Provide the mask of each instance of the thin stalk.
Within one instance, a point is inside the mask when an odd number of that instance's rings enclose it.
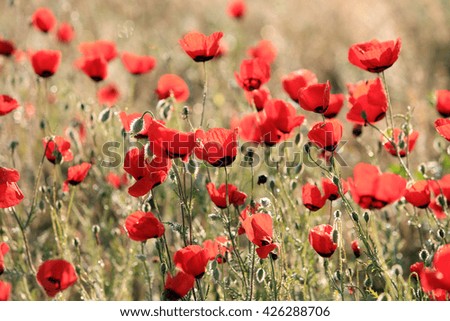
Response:
[[[147,257],[146,258],[145,247],[145,242],[141,242],[141,258],[144,268],[145,272],[145,276],[148,288],[149,294],[149,299],[151,300],[153,295],[152,294],[152,289],[150,272],[146,261]]]
[[[207,63],[203,62],[203,69],[204,81],[203,90],[202,107],[202,111],[201,116],[200,127],[202,127],[203,126],[204,116],[206,101],[208,85],[207,80],[207,73],[206,64]]]
[[[36,275],[36,271],[32,261],[31,254],[29,246],[28,239],[26,235],[25,229],[19,217],[14,208],[10,208],[21,232],[24,243],[25,251],[27,259],[27,262],[32,273]]]
[[[271,256],[270,259],[272,278],[271,282],[272,288],[272,293],[274,297],[273,299],[274,301],[278,301],[278,292],[276,279],[275,274],[274,260],[273,260]]]

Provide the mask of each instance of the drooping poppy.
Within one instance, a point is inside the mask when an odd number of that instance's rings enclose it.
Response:
[[[58,28],[57,33],[57,38],[59,42],[64,43],[66,44],[71,42],[75,36],[75,32],[73,27],[71,24],[67,23],[61,23]]]
[[[342,94],[330,94],[330,98],[329,103],[327,110],[322,115],[326,118],[332,118],[336,117],[342,108],[343,107],[344,99],[344,95]]]
[[[39,50],[31,55],[31,60],[34,71],[37,75],[43,78],[47,78],[53,76],[56,72],[60,64],[61,60],[61,52],[56,50]]]
[[[308,135],[309,140],[320,148],[324,149],[331,152],[335,150],[340,141],[342,137],[343,131],[343,127],[340,121],[336,119],[325,120],[325,121],[314,124]]]
[[[13,98],[7,95],[0,95],[0,116],[6,115],[19,107],[19,103]]]
[[[414,149],[417,140],[419,136],[419,132],[413,131],[407,135],[405,133],[402,129],[398,128],[394,128],[392,134],[394,143],[398,149],[398,154],[400,157],[404,157]],[[386,141],[383,145],[386,151],[388,151],[392,156],[397,156],[397,151],[391,141]],[[386,140],[383,135],[381,140]]]
[[[388,107],[388,103],[384,88],[380,78],[373,79],[375,80],[362,81],[355,84],[347,84],[349,95],[350,110],[347,114],[347,120],[358,124],[365,125],[368,123],[374,123],[379,121],[385,117]]]
[[[70,149],[71,143],[60,136],[55,136],[53,137],[47,137],[42,140],[45,151],[45,155],[47,159],[53,164],[60,163],[63,161],[67,162],[73,160],[73,155]]]
[[[284,134],[289,134],[295,128],[301,125],[306,118],[302,115],[296,115],[296,109],[291,104],[280,99],[272,99],[267,101],[264,107],[264,111],[267,117],[266,122],[271,122],[273,125],[275,127]]]
[[[435,94],[436,96],[436,108],[440,115],[445,118],[450,117],[450,90],[436,90]]]
[[[46,33],[53,29],[53,28],[56,24],[56,19],[53,13],[50,9],[46,8],[38,8],[33,14],[31,18],[32,23],[35,28],[45,33]]]
[[[8,301],[10,297],[11,289],[11,284],[7,282],[0,280],[0,301]]]
[[[353,240],[351,243],[351,248],[355,257],[358,258],[361,256],[361,250],[360,248],[357,240]]]
[[[125,112],[119,112],[119,117],[122,123],[124,131],[128,133],[131,131],[131,125],[138,119],[142,117],[142,113],[132,113],[127,115]],[[144,122],[143,130],[138,133],[134,133],[134,137],[137,138],[146,138],[148,137],[147,132],[147,124],[149,124],[154,121],[150,114],[145,114],[143,118]]]
[[[160,77],[157,84],[156,93],[159,99],[165,99],[169,97],[173,96],[177,102],[185,102],[189,97],[190,92],[188,87],[186,83],[183,79],[178,76],[174,74],[165,74]]]
[[[277,49],[273,43],[269,40],[261,40],[256,46],[250,47],[247,51],[247,55],[251,58],[259,58],[266,62],[268,65],[272,64],[275,59],[277,55]]]
[[[315,251],[321,256],[325,258],[331,257],[337,248],[337,244],[333,241],[332,237],[333,227],[327,224],[324,224],[313,227],[310,231],[309,234],[309,242]]]
[[[69,167],[68,170],[67,178],[64,183],[63,189],[64,191],[68,191],[68,185],[70,185],[75,186],[80,184],[86,177],[89,171],[92,166],[92,164],[85,162],[81,163],[81,164]]]
[[[138,55],[128,52],[122,52],[121,59],[123,65],[128,72],[133,75],[141,75],[147,73],[151,71],[155,68],[156,63],[156,59],[151,56],[142,56]]]
[[[442,118],[438,119],[434,122],[434,124],[435,128],[438,133],[448,141],[450,141],[450,119]]]
[[[247,9],[247,8],[246,4],[244,0],[230,0],[227,6],[227,14],[231,17],[236,19],[240,19],[244,17],[246,13]]]
[[[36,277],[38,282],[44,289],[48,296],[53,297],[58,293],[68,288],[74,284],[77,280],[77,275],[74,268],[72,264],[64,260],[60,259],[54,259],[52,260],[48,260],[41,264],[38,270]]]
[[[240,87],[247,91],[251,91],[261,88],[259,87],[269,81],[270,77],[270,66],[264,60],[257,58],[253,59],[249,59],[243,60],[240,66],[240,73],[235,72],[235,77],[237,82]]]
[[[260,87],[259,89],[251,91],[244,91],[247,101],[250,105],[255,106],[256,110],[261,112],[264,108],[266,102],[271,99],[270,90],[265,87]]]
[[[209,250],[197,245],[189,245],[177,251],[174,256],[173,260],[177,268],[190,275],[198,279],[202,278],[206,270],[206,266],[209,260]]]
[[[325,205],[327,198],[327,196],[322,194],[320,190],[316,184],[308,183],[307,183],[303,185],[302,190],[302,199],[303,205],[309,209],[311,211],[316,211],[320,209]]]
[[[299,90],[305,87],[318,83],[317,77],[314,73],[309,70],[305,69],[302,69],[291,72],[281,78],[284,91],[288,94],[290,98],[296,102],[298,102],[298,96]]]
[[[214,183],[210,182],[206,184],[206,187],[211,199],[216,206],[222,209],[227,208],[227,205],[231,205],[238,206],[244,204],[247,197],[247,195],[239,190],[235,185],[231,184],[225,185],[226,184],[221,184],[218,189],[216,187]],[[228,204],[227,204],[226,197],[228,194]]]
[[[335,185],[333,181],[328,178],[322,178],[322,187],[324,195],[325,198],[331,201],[333,201],[341,197],[338,190],[338,186]],[[343,179],[340,179],[343,194],[346,194],[348,190],[348,186],[347,182]]]
[[[401,47],[401,40],[399,37],[396,41],[392,40],[381,42],[375,39],[368,42],[358,43],[351,46],[348,53],[348,59],[350,63],[364,70],[374,73],[379,73],[392,66],[397,61]]]
[[[270,254],[273,259],[277,258],[277,255],[273,251],[279,248],[279,244],[273,242],[273,222],[272,218],[269,214],[265,213],[256,213],[256,214],[249,216],[242,222],[242,226],[249,241],[257,246],[256,252],[261,259],[267,258]]]
[[[195,132],[195,140],[198,145],[194,150],[196,157],[207,162],[213,166],[218,167],[228,166],[228,165],[232,164],[236,157],[238,144],[237,139],[237,130],[221,128],[212,128],[207,131],[200,129]]]
[[[106,176],[106,179],[107,183],[114,187],[116,189],[120,189],[124,186],[128,185],[129,182],[127,174],[125,173],[120,176],[118,174],[111,172]]]
[[[2,56],[9,57],[14,54],[14,53],[16,49],[14,44],[12,41],[0,38],[0,55]]]
[[[365,209],[379,209],[396,201],[402,197],[406,190],[406,180],[398,175],[390,173],[381,173],[378,167],[370,164],[362,163],[358,163],[354,168],[353,173],[353,177],[348,178],[348,182],[350,187],[350,191],[353,199],[359,206]]]
[[[444,292],[441,296],[445,299],[446,295],[450,297],[450,265],[448,264],[450,261],[450,244],[445,244],[438,249],[435,254],[433,258],[433,263],[431,268],[425,268],[421,271],[420,276],[420,280],[423,291],[430,294],[430,296],[433,300],[433,291],[440,290]]]
[[[154,238],[158,238],[162,236],[165,232],[165,228],[163,224],[155,217],[153,213],[149,212],[136,211],[128,216],[125,221],[125,228],[127,232],[129,238],[135,241],[143,242],[149,239]]]
[[[305,87],[299,89],[298,94],[298,102],[301,108],[307,111],[311,111],[317,113],[324,114],[328,108],[330,97],[330,84],[328,80],[326,83],[322,83],[312,84]]]
[[[86,57],[82,57],[75,62],[75,66],[80,69],[80,70],[94,81],[99,82],[103,80],[107,77],[108,73],[108,67],[107,60],[101,56],[100,57],[94,56],[88,56]]]
[[[421,180],[423,181],[418,181],[408,188],[407,189],[405,195],[405,199],[411,204],[416,207],[421,208],[427,208],[431,201],[431,195],[429,185],[427,180]]]
[[[0,275],[3,274],[3,273],[5,269],[4,261],[4,257],[8,252],[10,248],[9,247],[7,243],[3,242],[1,242],[0,245]]]
[[[17,183],[20,179],[20,175],[18,171],[14,169],[8,168],[0,167],[0,208],[8,208],[14,206],[18,204],[23,200],[24,196]]]
[[[118,87],[114,84],[109,84],[105,86],[98,89],[97,94],[97,99],[99,104],[111,107],[116,104],[119,99],[120,99],[120,93]]]
[[[230,252],[230,248],[229,245],[230,241],[224,236],[219,236],[212,240],[205,240],[203,243],[203,247],[208,250],[209,256],[209,260],[216,260],[219,264],[227,262],[226,261],[226,255]]]
[[[111,41],[105,40],[99,40],[91,42],[83,42],[77,47],[84,57],[89,58],[103,58],[106,62],[110,62],[112,60],[117,57],[117,51],[115,43]]]
[[[178,41],[183,50],[196,62],[205,62],[210,60],[214,58],[216,54],[219,47],[219,41],[223,36],[223,32],[215,32],[207,37],[205,34],[193,31],[188,33],[182,38]]]
[[[166,282],[165,281],[163,296],[164,300],[172,301],[176,301],[182,299],[194,286],[195,282],[195,278],[191,275],[182,271],[178,271],[174,278],[170,273],[167,273]]]

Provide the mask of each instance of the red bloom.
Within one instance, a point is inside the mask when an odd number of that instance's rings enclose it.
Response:
[[[11,41],[3,39],[0,38],[0,55],[7,57],[9,57],[14,53],[16,49],[14,43]]]
[[[259,203],[255,203],[252,207],[252,205],[248,205],[240,212],[239,217],[240,225],[238,229],[238,235],[241,235],[245,233],[245,229],[243,228],[242,223],[251,215],[256,214],[260,206],[260,204]]]
[[[57,39],[62,43],[70,43],[73,39],[75,35],[75,32],[71,24],[67,23],[61,23],[57,31]]]
[[[72,264],[64,260],[60,259],[56,259],[54,260],[48,260],[41,264],[38,270],[36,277],[38,282],[44,289],[48,296],[53,297],[58,293],[68,288],[74,284],[77,280],[77,275]]]
[[[226,261],[226,256],[230,251],[229,245],[230,241],[224,236],[219,236],[212,240],[205,240],[203,243],[203,247],[208,250],[209,256],[209,260],[217,260],[218,264],[227,262]]]
[[[272,253],[276,248],[279,248],[279,244],[273,242],[273,222],[272,218],[269,214],[263,213],[259,213],[249,216],[242,222],[242,226],[249,241],[259,247],[255,250],[260,258],[263,259],[267,258],[269,254],[272,254],[272,258],[275,259],[277,258],[276,254]]]
[[[351,46],[348,53],[348,59],[350,63],[364,70],[375,73],[379,73],[392,66],[397,61],[401,46],[401,41],[399,37],[396,41],[393,40],[381,42],[375,39],[370,41],[371,42],[358,43]]]
[[[248,49],[247,54],[249,56],[252,58],[259,58],[266,62],[266,63],[270,65],[275,59],[277,55],[277,50],[273,43],[269,40],[261,40],[257,45]]]
[[[251,59],[243,60],[240,66],[240,73],[235,72],[235,77],[237,82],[240,87],[247,91],[251,91],[261,88],[259,87],[269,81],[270,77],[270,66],[262,59],[257,58],[255,59]]]
[[[276,124],[269,120],[266,113],[252,113],[245,116],[240,120],[238,125],[239,131],[239,136],[246,141],[253,142],[258,144],[263,143],[268,146],[272,146],[289,137],[289,134],[283,134],[276,126]]]
[[[227,207],[226,195],[228,194],[228,205],[232,205],[236,206],[243,205],[245,202],[247,195],[239,190],[236,186],[232,184],[228,184],[228,189],[225,184],[221,184],[217,190],[215,184],[211,182],[206,184],[206,187],[211,199],[216,206],[222,209],[228,208]]]
[[[342,94],[330,94],[330,96],[329,105],[327,109],[323,114],[325,118],[332,118],[336,117],[342,108],[343,106],[344,99],[344,95]]]
[[[107,61],[103,57],[89,56],[87,57],[83,57],[77,60],[75,63],[76,66],[95,82],[99,82],[103,80],[107,77],[108,73],[108,66]]]
[[[437,132],[448,141],[450,141],[450,119],[440,118],[435,121],[434,125]]]
[[[202,278],[206,270],[206,266],[209,260],[209,253],[208,249],[205,249],[198,245],[190,245],[177,251],[174,256],[174,262],[176,266],[184,272],[198,279]]]
[[[195,132],[195,139],[199,146],[195,148],[195,154],[198,158],[207,162],[213,166],[218,167],[228,166],[228,165],[232,164],[236,157],[237,153],[237,130],[231,130],[223,128],[212,128],[205,132],[201,128]]]
[[[359,258],[361,254],[361,250],[360,248],[357,240],[353,240],[351,243],[351,247],[354,254],[356,258]]]
[[[395,145],[399,148],[399,157],[404,157],[413,150],[419,135],[419,132],[413,130],[407,137],[401,128],[393,128],[393,138]],[[397,154],[396,148],[392,145],[391,141],[386,141],[383,146],[391,155],[396,156]],[[381,138],[385,140],[384,137]]]
[[[63,161],[67,162],[73,160],[73,155],[70,149],[71,143],[60,136],[55,136],[51,138],[43,138],[43,145],[45,149],[46,147],[45,154],[46,158],[53,164],[62,162]]]
[[[331,201],[333,201],[341,197],[338,191],[338,186],[335,185],[332,180],[331,180],[327,178],[322,178],[322,186],[325,198]],[[343,191],[342,190],[343,194],[346,194],[348,190],[348,186],[347,182],[343,179],[340,179]]]
[[[0,116],[1,116],[5,115],[18,108],[19,107],[19,103],[14,99],[11,97],[7,95],[0,95]]]
[[[0,301],[8,301],[10,297],[11,288],[11,284],[7,282],[0,280]]]
[[[43,78],[47,78],[53,76],[56,72],[60,64],[61,60],[61,52],[53,50],[41,50],[36,52],[31,55],[31,60],[33,68],[36,74]]]
[[[188,292],[193,288],[195,283],[195,279],[193,276],[182,271],[179,271],[174,278],[168,272],[164,288],[163,296],[165,300],[174,301],[180,300],[182,298],[187,295]]]
[[[308,135],[309,140],[321,148],[331,152],[335,150],[341,139],[343,131],[343,127],[340,121],[336,119],[331,119],[323,122],[319,122],[315,124],[309,132]]]
[[[301,125],[305,118],[303,115],[296,115],[296,109],[291,104],[279,99],[271,99],[265,104],[264,111],[267,116],[266,122],[269,122],[281,132],[284,134],[288,134],[295,128]]]
[[[298,102],[298,96],[299,90],[305,87],[318,83],[316,75],[312,72],[308,70],[304,69],[299,69],[301,70],[294,71],[282,77],[282,82],[283,88],[290,98],[296,102]]]
[[[128,234],[129,238],[135,241],[143,242],[149,239],[154,238],[159,238],[164,234],[165,230],[164,225],[155,217],[153,213],[149,212],[136,211],[127,217],[125,223],[125,228]]]
[[[92,164],[85,162],[78,165],[72,166],[68,168],[68,172],[67,179],[64,183],[64,191],[68,191],[68,186],[69,184],[75,186],[81,183],[86,177],[92,165]]]
[[[38,8],[33,14],[31,18],[32,19],[32,23],[35,28],[45,33],[49,32],[54,27],[56,23],[56,19],[53,13],[50,9],[46,8]]]
[[[157,94],[159,99],[165,99],[169,97],[173,96],[177,102],[185,102],[189,97],[190,92],[188,87],[184,80],[178,76],[174,74],[165,74],[160,77],[157,84],[156,94]]]
[[[331,257],[337,247],[337,244],[333,242],[332,235],[333,227],[330,225],[323,224],[314,227],[310,230],[309,235],[309,241],[314,250],[321,256],[325,258]]]
[[[376,166],[364,163],[359,163],[354,167],[353,174],[354,178],[348,178],[348,182],[350,186],[350,190],[354,201],[360,206],[365,209],[379,209],[398,200],[404,195],[406,188],[406,180],[398,175],[390,173],[381,173],[378,167]]]
[[[424,180],[423,181],[419,181],[415,183],[407,189],[405,195],[405,199],[411,204],[416,207],[421,208],[427,208],[430,203],[431,199],[429,186],[428,181]]]
[[[128,72],[134,75],[139,75],[147,73],[153,70],[156,64],[156,59],[151,56],[141,56],[128,52],[123,52],[121,58],[122,63]]]
[[[227,9],[227,13],[230,17],[238,19],[241,19],[246,13],[247,8],[246,4],[244,0],[231,0],[228,4]]]
[[[439,298],[433,297],[433,292],[437,291],[442,292],[440,296],[444,301],[446,296],[450,296],[450,244],[447,244],[440,247],[436,252],[434,256],[433,261],[432,268],[425,268],[421,271],[420,276],[420,280],[423,291],[429,294],[432,299],[437,299]]]
[[[196,62],[205,62],[210,60],[214,58],[218,50],[219,46],[219,41],[223,36],[223,32],[215,32],[209,36],[207,36],[201,33],[193,31],[186,34],[183,38],[178,41],[183,50]]]
[[[266,102],[271,99],[270,92],[266,87],[260,87],[259,89],[251,91],[244,91],[247,101],[250,105],[254,105],[257,111],[262,111]]]
[[[109,184],[115,188],[118,189],[122,188],[122,186],[126,186],[128,183],[129,182],[127,174],[125,173],[121,176],[118,175],[112,172],[111,172],[107,175],[106,180],[108,183]]]
[[[424,268],[424,263],[422,262],[416,262],[410,266],[410,273],[414,273],[418,274],[416,276],[417,278],[421,276],[420,275],[422,271]]]
[[[97,97],[99,104],[104,105],[111,107],[116,104],[116,103],[120,98],[120,93],[116,85],[114,84],[109,84],[97,90]]]
[[[320,190],[317,185],[309,183],[306,183],[302,188],[302,197],[303,205],[312,211],[316,211],[320,209],[324,206],[327,199],[327,195],[322,195]]]
[[[0,167],[0,208],[8,208],[14,206],[18,204],[23,200],[24,196],[21,191],[17,184],[20,178],[19,172],[14,169]]]
[[[145,195],[151,190],[165,181],[167,177],[171,164],[170,160],[165,158],[155,157],[150,163],[145,157],[145,153],[144,149],[132,148],[126,154],[124,162],[124,170],[135,178],[136,182],[128,190],[129,194],[134,197],[139,197]]]
[[[436,107],[438,112],[444,117],[450,117],[450,91],[448,90],[436,90]]]
[[[132,113],[127,115],[125,112],[120,112],[119,115],[121,121],[125,132],[130,132],[132,123],[135,121],[139,118],[141,118],[142,114],[140,113]],[[147,124],[152,124],[153,120],[150,114],[145,114],[143,120],[144,118],[144,126],[142,131],[136,134],[135,135],[136,138],[146,138],[148,137],[147,132]]]
[[[102,58],[108,62],[112,60],[117,56],[117,52],[115,43],[111,41],[103,40],[98,40],[93,42],[85,42],[80,44],[78,48],[85,58]]]
[[[307,111],[312,111],[316,113],[325,113],[328,108],[329,104],[330,96],[330,85],[328,80],[326,83],[312,84],[308,86],[299,89],[298,94],[298,100],[300,107]]]
[[[364,125],[368,123],[374,123],[379,121],[385,117],[388,106],[386,95],[380,78],[377,78],[373,80],[359,82],[356,84],[349,84],[347,85],[350,97],[349,96],[350,110],[347,114],[347,120],[359,124]]]
[[[0,245],[0,275],[3,274],[4,270],[5,270],[4,261],[4,255],[6,255],[10,249],[7,243],[3,242],[1,242]]]

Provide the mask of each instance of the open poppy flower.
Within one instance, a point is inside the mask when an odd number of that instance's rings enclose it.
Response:
[[[0,55],[2,56],[9,57],[14,54],[14,53],[16,49],[14,43],[11,41],[0,38]]]
[[[203,243],[203,247],[208,250],[209,256],[209,260],[216,260],[219,264],[227,262],[226,261],[226,256],[230,251],[229,245],[230,241],[224,236],[219,236],[212,240],[205,240]]]
[[[246,4],[244,0],[232,0],[228,3],[227,8],[227,14],[231,17],[236,19],[240,19],[244,17],[246,13],[247,9],[247,8]]]
[[[103,40],[99,40],[92,42],[83,42],[77,47],[84,57],[89,58],[103,58],[106,62],[110,62],[112,60],[117,57],[117,52],[115,43],[111,41]]]
[[[257,46],[251,47],[247,50],[247,55],[251,57],[252,58],[259,58],[266,62],[266,63],[270,65],[275,59],[277,55],[277,49],[274,45],[270,40],[262,40],[256,45]]]
[[[450,298],[450,265],[448,264],[450,261],[450,244],[447,244],[440,247],[436,252],[433,258],[433,263],[431,268],[424,268],[420,273],[420,280],[422,288],[424,292],[428,293],[431,299],[438,299],[433,295],[435,291],[441,294],[439,297],[445,300],[446,296]]]
[[[438,119],[434,122],[434,124],[435,128],[438,133],[448,141],[450,141],[450,119],[442,118]]]
[[[316,75],[312,72],[306,69],[299,69],[301,70],[294,71],[282,77],[282,84],[284,91],[288,94],[290,98],[296,102],[298,102],[298,94],[299,90],[310,85],[317,84],[318,82]]]
[[[47,78],[53,76],[56,72],[60,64],[61,60],[61,52],[54,50],[41,50],[36,52],[31,55],[31,59],[32,65],[34,70],[37,75],[43,78]]]
[[[48,260],[41,264],[38,270],[36,277],[38,282],[44,289],[48,296],[53,297],[58,293],[68,288],[74,284],[77,280],[77,275],[73,266],[68,262],[64,260],[60,259],[56,259],[52,260]]]
[[[104,105],[110,107],[111,107],[117,103],[117,102],[120,98],[120,93],[118,87],[114,84],[109,84],[105,86],[98,89],[97,94],[97,98],[100,105]]]
[[[193,31],[186,34],[183,38],[178,41],[183,50],[196,62],[205,62],[210,60],[214,58],[218,50],[219,46],[219,41],[223,36],[223,32],[215,32],[209,36],[207,36],[201,33]]]
[[[128,52],[122,52],[121,59],[122,63],[128,72],[133,75],[141,75],[149,72],[153,70],[156,64],[156,59],[151,56],[141,56]]]
[[[309,132],[308,135],[309,140],[316,145],[321,148],[331,152],[335,150],[341,139],[343,131],[343,127],[340,121],[336,119],[331,119],[316,123]]]
[[[198,279],[202,278],[206,270],[206,266],[209,260],[209,253],[208,249],[205,249],[198,245],[190,245],[177,251],[174,256],[173,260],[177,268],[181,269],[184,272]]]
[[[176,301],[181,299],[188,294],[189,291],[194,287],[195,283],[195,278],[191,275],[180,270],[174,277],[169,273],[167,274],[163,295],[164,300],[172,301]]]
[[[429,185],[427,180],[421,180],[423,181],[418,181],[408,188],[407,189],[405,195],[405,199],[411,204],[416,207],[421,208],[427,208],[430,203],[431,199],[431,195]]]
[[[322,188],[324,193],[324,197],[329,200],[332,201],[336,200],[336,199],[340,198],[340,195],[338,190],[338,186],[335,185],[333,181],[328,178],[322,178]],[[342,190],[343,194],[346,194],[348,190],[348,184],[344,179],[340,179],[341,184],[342,186]]]
[[[420,132],[412,131],[407,137],[401,128],[393,128],[393,139],[396,146],[398,147],[399,151],[398,153],[400,157],[404,157],[414,149],[417,140]],[[397,156],[397,152],[393,145],[391,141],[386,141],[383,145],[385,149],[393,156]],[[382,139],[385,140],[385,139],[382,135]]]
[[[11,284],[7,282],[0,280],[0,301],[8,301],[10,297],[11,289]]]
[[[111,172],[106,176],[106,179],[107,183],[116,189],[119,189],[123,187],[124,186],[128,185],[128,181],[129,182],[127,174],[125,172],[123,175],[119,176],[118,174]]]
[[[239,135],[243,140],[259,144],[263,143],[267,146],[273,146],[289,137],[289,134],[285,134],[280,131],[272,121],[268,120],[266,113],[252,113],[243,117],[239,122],[237,126],[239,129]]]
[[[255,59],[251,59],[243,60],[240,66],[240,73],[235,72],[235,77],[237,82],[240,87],[247,91],[252,91],[260,88],[264,84],[269,81],[270,77],[270,66],[262,59],[257,58]]]
[[[73,155],[70,149],[71,143],[60,136],[56,136],[52,137],[47,137],[42,140],[45,151],[45,155],[48,160],[53,164],[57,163],[58,164],[65,160],[67,162],[73,160]]]
[[[264,108],[266,102],[271,99],[270,90],[265,87],[260,87],[259,89],[251,91],[244,91],[247,101],[250,105],[255,106],[256,110],[261,112]]]
[[[238,229],[238,235],[241,235],[245,233],[245,229],[243,228],[242,223],[251,215],[253,215],[257,213],[261,205],[259,203],[255,203],[252,205],[248,205],[241,211],[239,215],[239,219],[240,225]]]
[[[136,211],[128,216],[125,221],[125,228],[127,232],[129,238],[135,241],[144,242],[149,239],[154,238],[159,238],[164,234],[165,230],[164,225],[155,217],[153,213],[149,212]]]
[[[58,28],[57,33],[57,38],[59,42],[64,43],[70,43],[73,39],[75,36],[75,32],[71,24],[67,23],[61,23]]]
[[[216,206],[224,210],[229,205],[239,206],[244,204],[247,197],[247,195],[239,190],[236,186],[232,184],[228,184],[228,189],[225,184],[221,184],[217,190],[215,184],[211,182],[206,184],[206,187],[211,199]],[[228,193],[228,205],[226,200],[226,196]]]
[[[242,226],[249,241],[257,246],[256,252],[261,259],[267,258],[270,254],[273,259],[277,259],[277,255],[273,251],[279,248],[279,244],[273,242],[273,222],[272,218],[269,214],[263,213],[256,213],[256,214],[249,216],[242,222]]]
[[[363,163],[359,163],[354,167],[353,174],[353,178],[348,178],[348,182],[350,187],[350,191],[353,199],[359,206],[365,209],[379,209],[396,201],[402,197],[406,190],[406,180],[398,175],[390,173],[381,173],[378,167],[370,164]]]
[[[8,208],[14,206],[18,204],[23,200],[24,196],[21,191],[17,184],[20,178],[20,174],[17,170],[3,167],[0,167],[0,208]]]
[[[53,29],[53,28],[56,24],[56,19],[53,13],[50,9],[46,8],[38,8],[33,14],[31,18],[32,23],[35,28],[45,33],[46,33]]]
[[[333,228],[331,225],[324,224],[313,227],[310,231],[309,234],[309,242],[315,251],[321,256],[325,258],[331,257],[337,248],[337,244],[333,242],[332,235]]]
[[[436,96],[436,108],[439,113],[440,114],[445,118],[450,117],[450,90],[436,90],[435,94]]]
[[[307,183],[303,185],[302,190],[302,199],[303,205],[309,209],[311,211],[316,211],[322,208],[325,204],[327,199],[327,195],[322,195],[320,190],[317,185],[309,183]]]
[[[69,190],[68,186],[69,184],[73,186],[75,186],[81,183],[86,177],[92,165],[92,164],[85,162],[78,165],[72,166],[68,168],[68,172],[66,181],[64,183],[63,189],[65,192]]]
[[[100,57],[94,56],[86,56],[88,57],[83,57],[79,59],[75,62],[75,66],[79,68],[80,70],[94,81],[99,82],[103,80],[107,77],[108,73],[108,67],[107,60],[101,56]]]
[[[165,99],[173,96],[177,102],[185,102],[189,97],[190,92],[188,87],[186,83],[183,79],[178,76],[174,74],[165,74],[160,77],[157,84],[156,93],[159,99]]]
[[[343,106],[344,99],[344,95],[342,94],[330,94],[330,96],[329,105],[327,109],[322,115],[326,118],[332,118],[336,117],[342,108]]]
[[[228,165],[232,164],[236,157],[237,153],[237,130],[233,130],[222,128],[212,128],[207,131],[200,129],[195,132],[195,139],[199,146],[195,147],[195,153],[196,157],[207,162],[213,166],[218,167],[228,166]]]
[[[392,66],[397,61],[401,47],[401,40],[399,37],[396,41],[392,40],[381,42],[375,39],[368,42],[358,43],[351,46],[348,53],[348,59],[350,63],[364,70],[374,73],[379,73]]]
[[[19,103],[13,98],[7,95],[0,95],[0,116],[1,116],[5,115],[18,108],[19,107]]]
[[[3,274],[3,273],[5,269],[4,261],[4,257],[8,252],[10,248],[9,247],[7,243],[3,242],[1,242],[0,245],[0,275]]]
[[[298,90],[298,102],[301,108],[305,110],[323,114],[328,109],[330,97],[330,84],[328,80],[326,83],[311,84]]]
[[[271,99],[266,102],[264,109],[264,111],[267,117],[266,122],[272,123],[274,127],[284,134],[290,134],[292,130],[301,125],[306,118],[302,115],[296,115],[296,109],[291,104],[280,99]]]

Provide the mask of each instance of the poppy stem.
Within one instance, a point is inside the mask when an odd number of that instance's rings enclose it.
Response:
[[[36,274],[36,271],[32,261],[31,254],[29,246],[28,239],[26,235],[25,228],[20,219],[14,208],[12,206],[11,210],[21,232],[23,238],[25,251],[27,259],[28,264],[30,269],[33,274]]]
[[[147,257],[145,251],[145,243],[147,242],[141,242],[141,258],[144,268],[145,272],[145,276],[148,288],[149,293],[148,296],[149,300],[151,300],[153,296],[152,293],[152,287],[151,283],[152,283],[149,269],[146,261]]]
[[[270,255],[270,259],[272,278],[271,282],[272,288],[273,300],[276,301],[278,301],[278,294],[276,278],[275,273],[274,261]]]
[[[207,79],[207,73],[206,64],[207,63],[203,62],[203,69],[204,81],[203,90],[202,107],[202,111],[201,116],[200,127],[204,126],[203,125],[205,108],[207,93],[208,86]]]
[[[70,224],[69,219],[70,219],[70,215],[72,210],[74,198],[75,194],[76,186],[73,186],[70,194],[70,198],[67,211],[66,218],[66,228],[68,229]]]
[[[385,91],[388,104],[388,111],[392,130],[394,127],[394,120],[393,115],[392,106],[386,80],[384,70],[382,73],[381,71],[381,76],[384,88]]]

